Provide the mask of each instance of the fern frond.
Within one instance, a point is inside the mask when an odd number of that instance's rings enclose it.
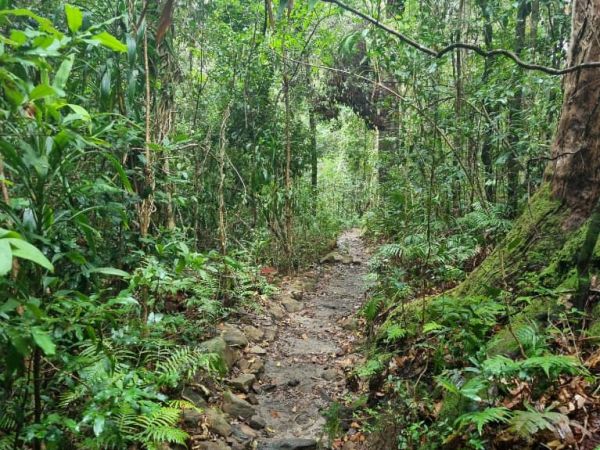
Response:
[[[546,355],[544,356],[532,357],[522,361],[521,364],[522,368],[529,371],[538,370],[542,370],[548,378],[555,378],[562,374],[578,375],[586,373],[585,369],[578,360],[571,356],[559,355]]]
[[[460,380],[456,382],[444,376],[438,376],[436,379],[437,383],[444,389],[450,393],[461,396],[473,401],[478,402],[482,402],[481,393],[486,391],[488,387],[487,381],[479,377],[473,377],[465,381]]]
[[[5,431],[15,430],[17,424],[14,415],[11,411],[6,410],[4,411],[0,411],[0,430]]]
[[[374,296],[369,299],[365,304],[362,309],[362,313],[368,321],[373,321],[384,307],[385,305],[385,298],[381,296]]]
[[[488,408],[482,411],[468,413],[461,415],[456,421],[456,423],[460,428],[471,424],[475,425],[480,435],[483,435],[483,427],[488,424],[493,422],[508,423],[512,416],[510,409],[503,407],[494,407],[492,408]]]
[[[482,364],[482,371],[486,374],[492,377],[511,377],[519,371],[520,367],[519,362],[515,361],[502,355],[498,355],[491,358],[485,360]]]
[[[171,351],[168,357],[159,360],[156,365],[155,371],[159,378],[159,383],[171,385],[181,380],[187,380],[192,378],[200,369],[210,373],[221,373],[222,369],[218,355],[210,353],[206,353],[198,349],[194,349],[189,347],[180,347]]]
[[[529,437],[543,430],[556,431],[558,423],[569,423],[569,418],[565,415],[560,413],[548,411],[541,412],[531,409],[523,411],[515,411],[512,418],[510,420],[510,430],[524,437]]]
[[[185,445],[186,441],[189,437],[188,433],[178,428],[171,426],[157,426],[159,427],[150,428],[146,430],[138,435],[140,441],[146,443],[146,445],[152,445],[158,443],[165,443],[165,442]]]
[[[14,450],[15,436],[11,434],[8,435],[0,437],[0,450]]]
[[[402,327],[398,324],[393,323],[387,327],[385,331],[386,335],[385,342],[391,343],[402,339],[408,335],[408,331]]]
[[[176,426],[181,415],[181,410],[169,407],[161,407],[148,414],[136,416],[135,423],[140,431],[137,436],[140,441],[146,443],[159,443],[164,442],[184,444],[189,437],[187,433]]]

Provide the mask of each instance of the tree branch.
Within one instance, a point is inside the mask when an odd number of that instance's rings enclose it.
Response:
[[[343,3],[339,0],[321,0],[325,3],[335,4],[345,10],[350,12],[392,35],[412,47],[426,54],[435,58],[439,58],[456,49],[465,49],[476,53],[481,56],[488,58],[503,56],[508,58],[524,69],[538,71],[551,75],[563,75],[569,73],[586,69],[600,68],[600,61],[592,62],[587,62],[561,69],[525,62],[513,52],[505,49],[499,49],[485,50],[477,45],[459,42],[448,45],[439,50],[436,50],[426,46],[406,35],[386,25],[375,18],[354,8]]]

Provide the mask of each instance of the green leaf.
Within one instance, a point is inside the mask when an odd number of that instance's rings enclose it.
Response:
[[[9,242],[5,239],[0,239],[0,276],[3,276],[10,272],[12,267],[12,253],[11,248]]]
[[[69,29],[72,33],[76,33],[81,27],[83,23],[83,14],[81,10],[77,7],[73,6],[69,4],[65,4],[65,11],[67,22]]]
[[[0,314],[9,312],[14,311],[17,307],[21,305],[21,303],[16,300],[11,298],[7,300],[4,304],[0,305]]]
[[[111,154],[107,153],[102,153],[111,163],[118,174],[122,184],[126,191],[133,194],[133,189],[122,164]]]
[[[80,116],[81,120],[87,121],[91,121],[91,116],[89,112],[84,108],[78,105],[73,104],[69,104],[67,105],[79,118]]]
[[[72,68],[74,61],[74,54],[70,54],[72,55],[67,56],[65,60],[64,59],[56,73],[52,86],[59,89],[64,89]]]
[[[34,327],[31,332],[32,337],[37,346],[42,349],[43,353],[49,356],[54,355],[56,350],[56,346],[53,342],[49,335],[43,330],[37,327]]]
[[[137,44],[134,36],[129,34],[128,34],[126,38],[127,51],[128,55],[128,60],[129,64],[133,67],[135,64],[136,59],[137,55]]]
[[[44,256],[42,252],[32,245],[22,239],[12,238],[4,239],[9,242],[12,248],[12,256],[31,261],[45,268],[50,271],[54,271],[54,268],[51,262]]]
[[[103,432],[104,428],[105,420],[104,416],[97,416],[94,420],[93,430],[96,437],[97,436],[98,436]]]
[[[92,39],[98,42],[105,47],[118,52],[127,52],[127,46],[121,42],[116,38],[112,35],[106,32],[102,32],[92,37]]]
[[[126,278],[130,276],[129,273],[119,269],[111,267],[97,267],[99,268],[94,268],[89,270],[90,273],[96,273]]]
[[[29,95],[30,100],[35,100],[47,97],[57,96],[58,92],[55,88],[49,85],[45,84],[40,84],[31,91]]]
[[[34,13],[28,9],[22,8],[20,9],[12,9],[0,10],[0,17],[5,16],[23,16],[28,17],[36,21],[39,25],[41,30],[52,34],[56,36],[63,36],[58,30],[53,27],[52,22],[48,19],[42,17]]]

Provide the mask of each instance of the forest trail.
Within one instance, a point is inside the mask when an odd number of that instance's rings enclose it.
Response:
[[[355,315],[364,300],[367,252],[357,228],[344,233],[338,240],[338,252],[328,255],[331,264],[322,265],[314,289],[299,294],[291,292],[301,298],[302,309],[291,313],[277,325],[278,336],[269,349],[265,362],[265,371],[261,378],[262,388],[258,396],[257,413],[266,421],[265,436],[259,439],[258,449],[267,450],[316,448],[316,441],[323,439],[325,420],[322,413],[332,402],[346,392],[345,372],[353,368],[360,356],[357,352],[357,336],[353,331],[357,326]],[[285,284],[280,295],[285,295]]]

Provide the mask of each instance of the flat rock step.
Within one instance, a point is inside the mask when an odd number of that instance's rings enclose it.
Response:
[[[274,440],[269,442],[259,443],[258,450],[317,450],[317,441],[313,439],[301,438],[291,438],[285,439]]]

